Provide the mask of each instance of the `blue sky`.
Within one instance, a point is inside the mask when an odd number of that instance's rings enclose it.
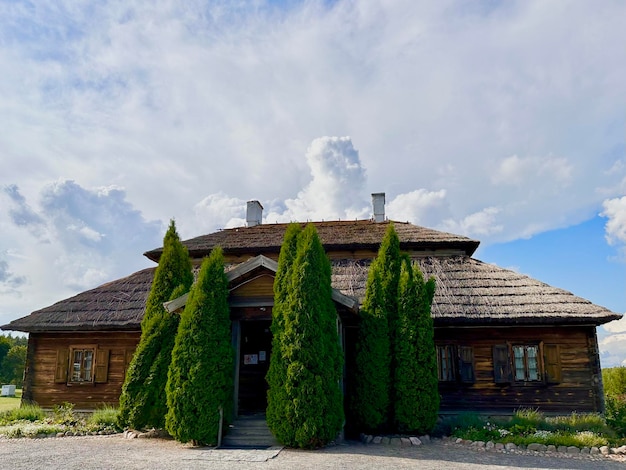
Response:
[[[170,217],[174,217],[184,238],[243,223],[245,201],[258,198],[265,207],[265,222],[370,217],[370,193],[385,191],[388,217],[481,239],[477,258],[528,274],[623,314],[626,310],[626,160],[625,151],[626,61],[624,55],[626,6],[622,1],[585,2],[529,0],[505,2],[413,1],[281,1],[229,2],[208,0],[99,2],[0,0],[0,325],[84,290],[150,265],[141,253],[159,245]],[[616,365],[626,359],[626,321],[600,329],[603,365]]]

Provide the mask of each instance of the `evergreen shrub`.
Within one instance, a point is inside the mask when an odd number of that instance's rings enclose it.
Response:
[[[166,390],[168,411],[166,418],[166,429],[176,439],[181,442],[192,442],[196,444],[216,445],[218,441],[221,408],[224,418],[224,426],[230,422],[232,413],[234,353],[231,340],[228,298],[228,282],[225,274],[222,251],[218,246],[203,260],[196,284],[192,288],[182,315],[173,349]]]
[[[120,398],[120,404],[118,421],[121,428],[131,427],[137,429],[148,427],[163,428],[167,409],[165,387],[172,349],[178,327],[179,315],[166,312],[163,302],[170,300],[175,289],[182,285],[178,292],[187,291],[193,282],[193,276],[191,262],[186,248],[181,244],[173,219],[164,238],[163,251],[155,272],[141,325],[142,332],[141,337],[128,369]]]

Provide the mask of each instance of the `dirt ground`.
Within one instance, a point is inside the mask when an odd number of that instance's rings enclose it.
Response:
[[[626,463],[618,461],[614,458],[592,456],[550,456],[546,454],[506,454],[489,451],[482,451],[450,443],[439,442],[417,447],[398,447],[366,445],[356,442],[350,442],[316,451],[302,451],[287,449],[262,450],[227,450],[204,448],[195,448],[165,439],[124,439],[120,434],[111,436],[75,437],[31,439],[0,439],[0,460],[2,468],[11,470],[60,469],[90,470],[95,469],[144,469],[167,470],[200,469],[298,469],[310,470],[331,469],[403,469],[414,468],[439,470],[462,469],[592,469],[606,470],[626,468]]]

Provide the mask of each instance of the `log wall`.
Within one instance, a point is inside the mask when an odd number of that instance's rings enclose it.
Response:
[[[47,409],[66,402],[74,404],[76,410],[94,409],[106,405],[117,406],[126,370],[140,337],[140,331],[135,332],[88,332],[66,333],[30,333],[28,357],[37,358],[28,362],[27,387],[24,391],[24,400],[34,402]],[[108,372],[104,383],[72,383],[66,381],[57,384],[55,376],[59,354],[77,345],[94,345],[97,349],[108,349]]]
[[[511,413],[520,408],[531,408],[553,413],[588,412],[603,412],[602,389],[595,331],[594,326],[552,326],[548,327],[435,328],[435,338],[437,345],[450,344],[473,347],[475,379],[474,383],[463,383],[459,381],[452,383],[440,382],[439,388],[442,400],[440,410],[446,412],[470,411]],[[521,382],[496,383],[494,376],[493,346],[503,344],[539,344],[558,345],[561,375],[558,383],[538,382]]]

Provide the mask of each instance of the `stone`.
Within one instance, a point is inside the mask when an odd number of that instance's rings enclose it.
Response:
[[[485,447],[485,442],[483,441],[476,441],[472,444],[474,447],[483,448]]]
[[[485,447],[487,450],[491,450],[494,449],[495,445],[492,441],[488,441],[485,445]]]
[[[581,448],[580,453],[583,454],[590,454],[590,448],[586,447],[582,447],[584,448]]]
[[[64,437],[65,435],[65,433],[63,432],[58,432],[57,434],[56,432],[56,437]]]
[[[556,452],[557,450],[556,446],[554,445],[548,445],[547,448],[547,452]]]
[[[567,453],[567,447],[565,446],[558,446],[557,451],[560,453]]]
[[[400,438],[402,447],[403,446],[411,446],[412,444],[409,438],[405,437],[401,437],[403,438]]]
[[[594,446],[592,448],[591,446],[590,453],[592,455],[598,455],[600,453],[600,449],[598,447]]]
[[[395,447],[399,447],[402,445],[401,440],[400,438],[396,437],[392,438],[390,438],[390,442],[389,443],[390,445]]]
[[[383,436],[381,444],[382,443],[384,445],[390,445],[391,439],[388,437],[384,437]]]
[[[603,455],[608,455],[610,454],[610,450],[608,446],[601,446],[599,449],[600,453]]]
[[[420,441],[424,444],[429,444],[431,441],[431,439],[429,435],[422,435],[424,436],[419,436]]]
[[[366,444],[367,444],[371,443],[374,437],[373,435],[367,435],[366,438]]]
[[[616,449],[617,450],[613,453],[621,455],[626,454],[626,445],[623,445]]]
[[[65,436],[74,436],[74,433],[71,431],[66,431],[65,434]]]
[[[580,450],[578,447],[574,446],[571,446],[567,447],[567,453],[570,454],[580,454]]]
[[[458,437],[455,441],[455,443],[459,444],[463,444],[463,439],[459,438]]]
[[[547,448],[545,445],[538,443],[532,443],[528,445],[527,450],[532,451],[538,452],[542,452],[547,450]]]
[[[380,436],[375,436],[372,441],[375,444],[381,444],[383,438]]]
[[[505,445],[502,443],[496,443],[495,445],[495,449],[499,451],[505,450]]]
[[[137,438],[145,439],[146,438],[150,437],[148,433],[144,433],[142,432],[137,434]]]
[[[509,451],[514,450],[518,449],[517,448],[516,444],[510,442],[505,444],[505,449]]]
[[[417,446],[422,445],[422,444],[421,440],[417,437],[415,436],[411,436],[409,439],[412,445]]]

